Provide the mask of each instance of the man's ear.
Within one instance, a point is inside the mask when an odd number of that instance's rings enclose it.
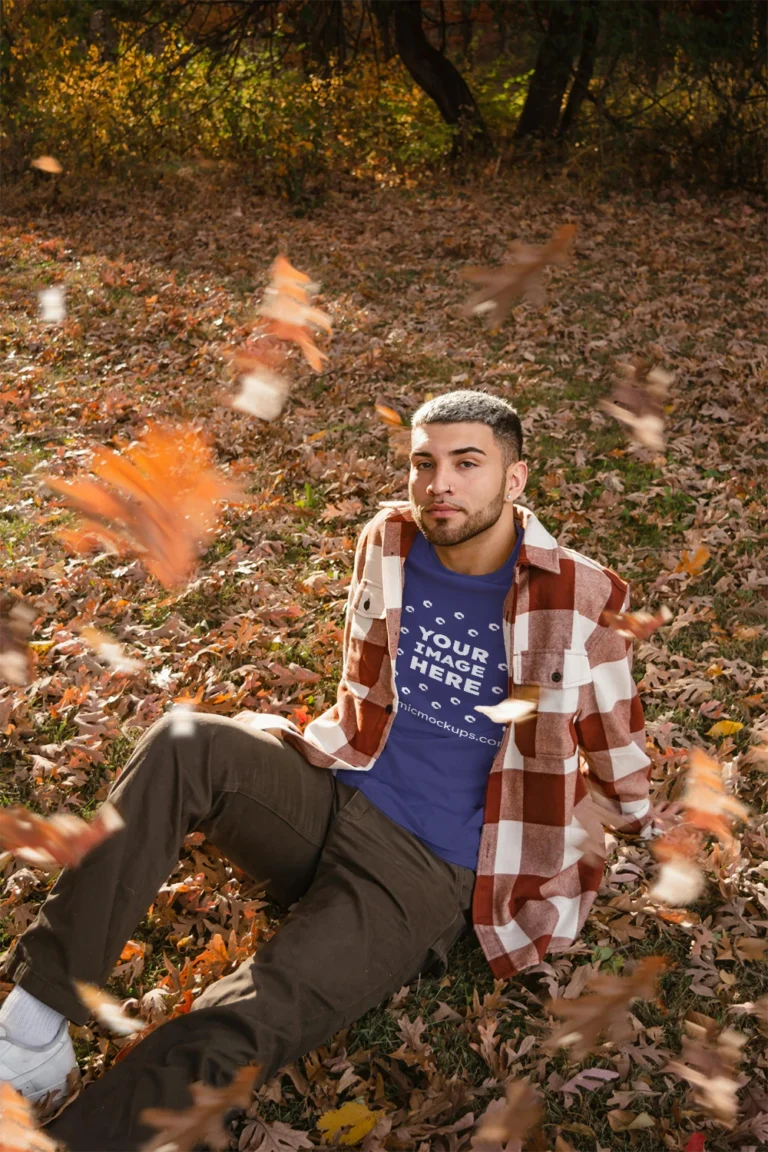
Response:
[[[520,496],[524,490],[527,482],[528,474],[528,467],[525,461],[518,460],[508,466],[506,472],[506,479],[505,494],[513,500]]]

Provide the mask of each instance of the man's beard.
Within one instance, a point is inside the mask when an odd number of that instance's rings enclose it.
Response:
[[[461,544],[475,537],[490,528],[498,521],[504,506],[504,490],[503,486],[495,499],[483,509],[468,516],[464,521],[457,524],[450,521],[438,521],[430,528],[424,521],[424,510],[418,507],[412,502],[411,506],[415,522],[428,541],[434,545],[448,547]]]

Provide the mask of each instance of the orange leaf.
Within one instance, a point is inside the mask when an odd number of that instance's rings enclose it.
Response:
[[[707,549],[702,546],[698,546],[692,557],[687,550],[683,550],[680,560],[673,572],[684,572],[691,576],[698,576],[709,560],[711,555]]]
[[[58,1145],[36,1126],[32,1105],[7,1082],[1,1082],[0,1087],[0,1152],[57,1152]]]
[[[67,503],[85,518],[81,528],[61,533],[61,537],[77,551],[89,550],[100,543],[120,552],[135,551],[161,583],[169,587],[180,584],[192,574],[199,551],[216,526],[218,501],[233,498],[239,493],[233,483],[214,470],[211,452],[199,431],[190,426],[168,427],[151,424],[142,440],[130,446],[123,455],[104,448],[95,450],[91,469],[102,483],[86,479],[62,480],[48,477],[48,486],[65,497]]]
[[[97,845],[125,825],[121,816],[111,803],[106,802],[101,807],[93,820],[89,823],[69,813],[62,813],[49,818],[42,817],[20,806],[0,809],[0,848],[7,850],[36,867],[51,870],[64,866],[75,866]]]

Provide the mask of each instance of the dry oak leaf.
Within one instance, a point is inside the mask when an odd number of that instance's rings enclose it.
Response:
[[[491,1103],[479,1120],[477,1130],[472,1139],[471,1146],[474,1152],[497,1152],[513,1141],[519,1142],[540,1118],[542,1113],[542,1103],[532,1085],[526,1080],[514,1080],[509,1083],[505,1101],[496,1100]]]
[[[316,1147],[305,1132],[299,1131],[280,1121],[269,1123],[257,1115],[248,1120],[240,1135],[238,1146],[239,1152],[293,1152]]]
[[[110,802],[104,802],[90,823],[68,813],[61,813],[48,818],[40,816],[21,806],[0,809],[0,848],[4,851],[11,851],[16,857],[45,870],[77,865],[97,845],[124,826],[123,818]]]
[[[140,1114],[141,1123],[157,1130],[157,1134],[142,1146],[141,1152],[191,1152],[199,1144],[207,1144],[218,1152],[230,1144],[230,1134],[225,1127],[224,1118],[231,1109],[246,1109],[251,1101],[255,1079],[259,1071],[258,1067],[249,1066],[239,1070],[229,1085],[219,1088],[198,1082],[190,1086],[192,1105],[184,1111],[152,1107],[143,1109]]]
[[[648,999],[654,996],[658,979],[667,966],[666,960],[659,956],[649,956],[640,961],[632,973],[625,976],[613,974],[596,974],[586,984],[592,994],[573,999],[557,998],[548,1002],[547,1008],[550,1013],[563,1019],[564,1023],[555,1029],[545,1045],[546,1050],[553,1051],[560,1047],[567,1047],[578,1061],[596,1050],[603,1035],[616,1044],[631,1037],[632,1029],[629,1017],[630,1005],[638,998]]]
[[[574,223],[560,226],[546,245],[529,245],[514,241],[509,250],[510,259],[498,268],[467,266],[462,271],[463,278],[476,286],[477,290],[464,305],[463,313],[468,316],[485,314],[488,328],[497,328],[504,320],[517,300],[527,298],[538,304],[543,300],[542,277],[544,268],[550,264],[563,264],[567,262],[577,227]]]
[[[3,596],[0,600],[0,678],[16,685],[26,685],[31,679],[34,665],[32,653],[28,643],[32,625],[37,615],[36,611],[25,601],[11,596]]]
[[[47,1135],[38,1129],[33,1113],[32,1105],[7,1082],[1,1082],[0,1087],[0,1152],[56,1152],[60,1146]]]
[[[619,364],[619,373],[610,397],[600,401],[600,408],[626,426],[635,441],[656,452],[662,452],[665,446],[664,431],[664,403],[675,376],[638,358],[630,362]]]
[[[140,1018],[130,1017],[125,1014],[119,1001],[95,985],[73,980],[75,990],[79,998],[92,1014],[108,1031],[120,1035],[132,1035],[143,1030],[146,1022]]]
[[[673,571],[679,573],[684,573],[691,576],[698,576],[703,570],[711,556],[708,550],[702,546],[698,546],[692,556],[687,550],[683,550],[680,560]]]
[[[103,447],[95,450],[91,468],[100,482],[84,478],[70,480],[47,477],[46,484],[64,497],[68,505],[84,517],[83,526],[59,534],[75,551],[85,551],[103,543],[116,552],[135,551],[152,574],[166,587],[178,586],[191,576],[199,553],[217,525],[219,501],[237,498],[239,491],[229,479],[214,469],[212,454],[200,431],[188,425],[174,427],[151,424],[142,439],[130,445],[123,455]]]
[[[602,612],[599,621],[600,625],[610,628],[623,638],[630,640],[640,639],[644,640],[649,638],[658,628],[671,621],[673,615],[670,609],[664,604],[656,614],[641,610],[634,612],[618,613],[606,610]]]
[[[325,1142],[332,1141],[343,1146],[353,1146],[359,1143],[376,1125],[385,1114],[383,1110],[372,1111],[363,1102],[349,1101],[337,1109],[324,1112],[317,1123],[317,1128],[323,1133]]]

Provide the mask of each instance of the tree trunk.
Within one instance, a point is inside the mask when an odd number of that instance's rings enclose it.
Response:
[[[532,136],[553,137],[557,131],[563,98],[572,72],[572,60],[577,42],[579,5],[570,0],[565,3],[558,2],[551,7],[546,33],[540,47],[533,75],[530,82],[525,103],[516,131],[517,137]]]
[[[400,59],[414,80],[436,104],[444,121],[460,130],[454,145],[454,154],[468,150],[490,151],[492,146],[484,121],[467,83],[449,59],[430,44],[422,27],[421,0],[395,0],[393,5],[395,21],[395,43]]]
[[[581,50],[576,73],[558,129],[558,137],[563,138],[567,136],[576,121],[582,105],[589,91],[589,84],[592,79],[596,57],[599,23],[597,4],[590,4],[587,11],[582,36]]]

